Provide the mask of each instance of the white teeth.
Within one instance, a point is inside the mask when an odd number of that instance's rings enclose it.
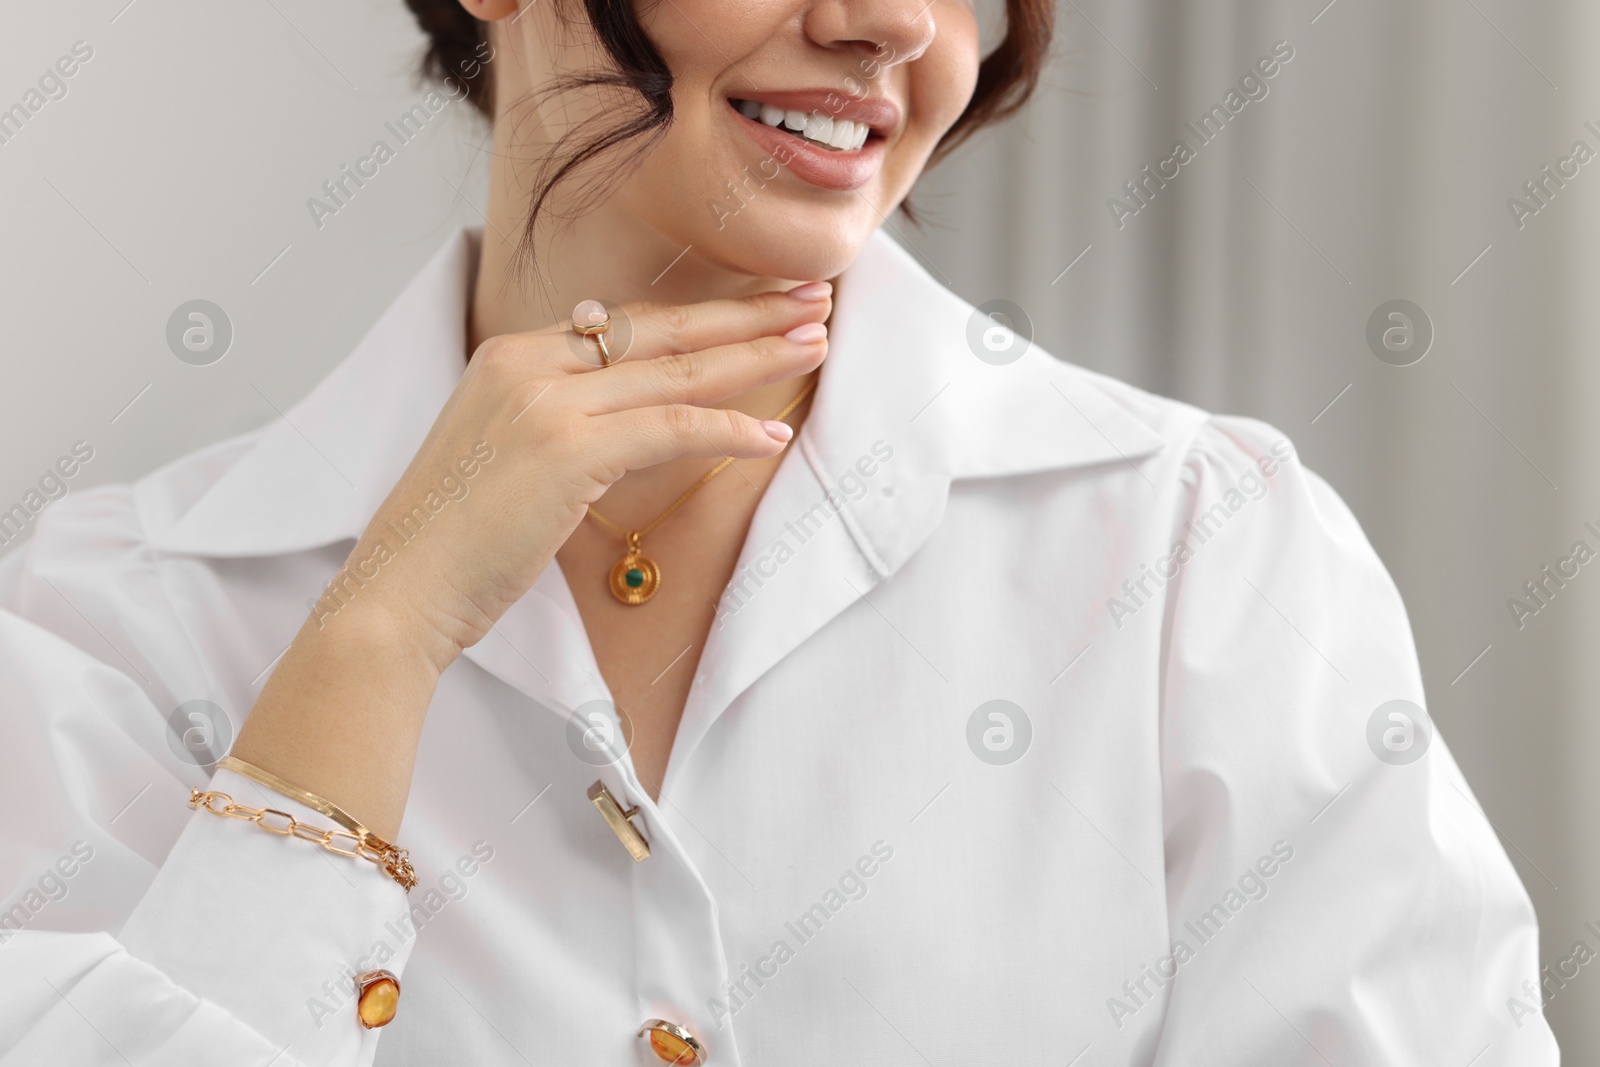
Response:
[[[746,117],[773,127],[781,126],[811,141],[842,151],[858,151],[870,136],[870,129],[865,123],[833,118],[823,113],[781,109],[775,106],[751,100],[735,100],[734,104],[739,112]]]

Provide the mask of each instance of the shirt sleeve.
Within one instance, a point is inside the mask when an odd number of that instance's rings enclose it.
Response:
[[[332,828],[329,819],[238,775],[184,760],[167,738],[177,689],[193,694],[207,676],[157,587],[91,562],[102,553],[62,553],[72,534],[59,519],[48,568],[34,566],[30,544],[0,561],[0,810],[12,813],[0,827],[0,1040],[0,1064],[220,1063],[279,1067],[371,1064],[381,1030],[364,1030],[356,1019],[354,974],[381,966],[399,975],[415,941],[404,890],[373,863],[328,853],[314,842],[272,834],[251,823],[187,808],[191,786],[212,787],[248,806],[280,809],[316,828]],[[97,515],[96,538],[117,541],[116,515]]]
[[[1160,1067],[1280,1067],[1284,1064],[1429,1063],[1555,1065],[1559,1053],[1540,1009],[1537,927],[1530,900],[1446,745],[1431,725],[1408,618],[1397,589],[1346,505],[1323,479],[1304,468],[1280,431],[1252,419],[1215,417],[1199,431],[1185,463],[1185,496],[1167,589],[1161,717],[1165,847],[1171,951],[1156,969],[1170,982],[1165,1019],[1151,1062]]]

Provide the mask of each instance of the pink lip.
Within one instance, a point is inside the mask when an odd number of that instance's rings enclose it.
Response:
[[[812,185],[838,191],[854,190],[868,183],[880,170],[886,153],[886,141],[881,131],[891,131],[898,126],[898,108],[891,102],[884,100],[851,101],[834,92],[814,91],[740,95],[737,99],[751,99],[787,110],[817,111],[847,120],[865,122],[871,131],[866,142],[856,151],[833,150],[810,142],[790,131],[748,118],[730,104],[727,111],[768,157]],[[823,99],[832,96],[831,104]]]

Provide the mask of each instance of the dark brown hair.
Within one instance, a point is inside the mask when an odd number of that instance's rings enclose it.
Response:
[[[648,150],[665,132],[672,118],[672,73],[639,22],[633,0],[582,0],[584,11],[612,65],[612,69],[564,79],[542,91],[551,92],[586,86],[605,86],[633,91],[642,106],[586,139],[559,146],[542,167],[521,245],[531,261],[533,226],[554,187],[588,161],[614,147],[639,138],[634,157]],[[996,48],[981,62],[974,92],[961,116],[940,140],[929,164],[939,161],[983,127],[1011,115],[1025,103],[1037,85],[1053,32],[1054,0],[1006,0],[1006,33]],[[406,0],[429,41],[422,71],[435,78],[452,78],[465,86],[470,100],[481,114],[494,116],[493,81],[488,61],[488,24],[468,13],[458,0]]]

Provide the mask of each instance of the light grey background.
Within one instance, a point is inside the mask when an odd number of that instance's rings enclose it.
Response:
[[[926,226],[892,225],[936,274],[975,303],[1003,297],[1028,310],[1041,343],[1062,357],[1210,408],[1274,422],[1349,501],[1400,586],[1414,623],[1432,712],[1539,908],[1546,960],[1566,955],[1600,913],[1595,821],[1600,566],[1589,566],[1519,631],[1505,603],[1580,538],[1600,547],[1582,523],[1600,519],[1594,308],[1600,285],[1600,160],[1585,166],[1520,230],[1505,203],[1580,140],[1600,151],[1600,118],[1599,9],[1580,1],[1456,0],[1293,2],[1063,0],[1057,56],[1040,96],[1017,123],[985,135],[925,180],[917,198]],[[456,103],[319,230],[304,203],[424,92],[410,74],[421,43],[400,0],[95,1],[78,5],[10,4],[0,45],[0,107],[8,107],[80,39],[95,55],[13,140],[0,146],[0,382],[0,510],[11,505],[78,439],[96,449],[76,487],[134,477],[198,446],[275,418],[328,372],[453,226],[481,218],[484,129]],[[1105,203],[1179,137],[1280,39],[1297,53],[1214,142],[1120,229]],[[1405,369],[1380,363],[1364,342],[1368,314],[1392,298],[1412,299],[1429,313],[1437,335],[1426,359]],[[225,307],[237,335],[225,359],[204,368],[178,362],[163,340],[168,314],[197,297]],[[1600,979],[1587,966],[1547,1008],[1570,1063],[1600,1054]]]

